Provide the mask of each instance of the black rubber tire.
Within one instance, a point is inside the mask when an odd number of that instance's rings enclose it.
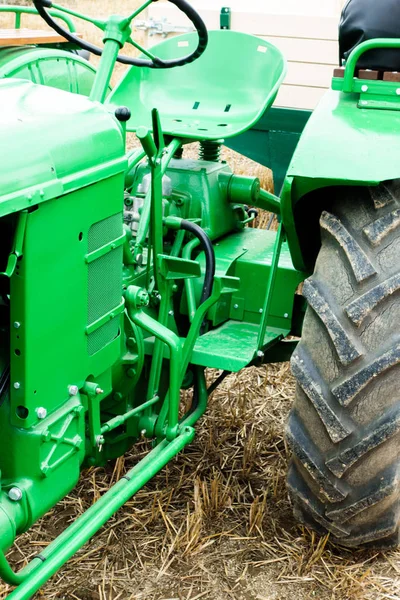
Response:
[[[292,371],[297,380],[296,399],[287,424],[287,439],[293,453],[288,474],[288,486],[296,517],[308,526],[323,534],[330,533],[333,541],[345,546],[393,547],[399,545],[400,503],[400,241],[400,179],[374,188],[338,188],[331,210],[321,214],[321,248],[313,276],[305,282],[303,292],[308,304],[301,341],[292,358]]]

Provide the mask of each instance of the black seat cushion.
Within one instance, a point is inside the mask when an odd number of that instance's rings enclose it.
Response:
[[[345,6],[342,13],[339,31],[340,59],[347,59],[352,50],[363,41],[375,38],[400,38],[400,0],[349,0]],[[359,68],[373,69],[389,71],[400,71],[400,50],[380,50],[371,51],[363,55],[358,64]]]

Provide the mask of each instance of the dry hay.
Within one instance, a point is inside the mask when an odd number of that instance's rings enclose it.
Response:
[[[137,600],[193,600],[202,598],[212,600],[275,600],[317,598],[323,600],[366,599],[399,599],[399,553],[351,552],[331,545],[328,538],[319,538],[294,522],[285,487],[285,475],[288,455],[283,436],[284,423],[292,402],[294,385],[287,363],[250,369],[228,377],[212,396],[208,412],[202,420],[194,443],[172,462],[114,516],[106,525],[43,589],[36,597],[49,599],[112,600],[129,598]],[[106,468],[93,468],[83,473],[77,489],[26,534],[20,537],[10,559],[19,568],[95,501],[149,449],[145,443],[139,443],[130,454],[117,460]],[[190,402],[190,391],[183,393],[182,402],[186,407]],[[209,384],[219,374],[209,371]]]
[[[400,553],[353,552],[332,546],[328,537],[320,538],[295,523],[286,493],[285,482],[288,454],[283,435],[285,421],[294,396],[294,383],[287,363],[248,369],[236,375],[229,376],[213,395],[207,412],[199,424],[196,440],[117,513],[103,528],[35,597],[44,599],[107,600],[129,599],[142,600],[302,600],[313,598],[324,600],[400,600]],[[106,468],[93,468],[84,472],[76,489],[29,531],[19,538],[10,556],[13,565],[19,569],[97,499],[148,451],[147,444],[139,443],[130,454],[120,458]],[[238,173],[260,176],[264,188],[272,189],[270,172],[224,148],[224,157]],[[89,14],[110,12],[111,2],[82,0],[78,7]],[[10,588],[0,583],[0,597],[4,598]],[[270,215],[260,215],[259,226],[264,227]],[[190,391],[183,393],[182,403],[190,404]],[[211,371],[208,375],[210,384],[218,374]],[[120,1],[117,6],[121,10],[129,3]],[[76,8],[77,2],[67,2]]]

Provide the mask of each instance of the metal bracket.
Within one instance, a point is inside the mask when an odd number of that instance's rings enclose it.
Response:
[[[220,19],[220,29],[223,30],[230,30],[231,28],[231,8],[229,7],[223,7],[221,8]]]
[[[175,25],[167,21],[167,19],[157,20],[151,18],[148,20],[135,20],[134,25],[135,29],[148,32],[148,36],[160,35],[164,37],[164,38],[173,33],[189,33],[195,31],[194,26],[183,26]]]

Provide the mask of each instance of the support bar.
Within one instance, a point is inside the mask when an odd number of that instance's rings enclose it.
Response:
[[[121,479],[93,505],[48,546],[24,569],[20,573],[15,575],[14,583],[23,578],[23,582],[8,596],[8,600],[27,600],[66,562],[105,524],[112,515],[116,512],[136,493],[187,445],[193,441],[195,434],[194,428],[186,427],[181,434],[171,442],[163,441]],[[3,555],[0,561],[0,575],[4,576],[5,572],[3,568],[5,559]],[[36,568],[31,567],[36,562]]]

